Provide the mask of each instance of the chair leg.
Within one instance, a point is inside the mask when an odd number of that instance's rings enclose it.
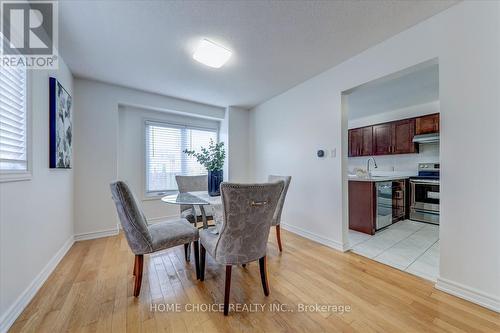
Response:
[[[224,315],[227,316],[229,311],[229,300],[230,294],[231,278],[231,274],[232,266],[230,265],[226,265],[226,269],[225,286],[224,305]]]
[[[276,232],[278,247],[280,252],[282,252],[281,234],[280,231],[280,225],[278,225],[280,224],[276,225]]]
[[[206,250],[202,244],[200,243],[200,281],[204,281],[205,270],[205,266]]]
[[[195,262],[196,278],[199,279],[200,279],[200,274],[199,251],[199,244],[198,240],[197,240],[193,242],[193,249],[195,258]]]
[[[134,296],[137,297],[139,296],[142,282],[143,264],[143,255],[136,255],[135,258],[135,268],[136,266],[135,275],[134,292]]]
[[[186,243],[185,245],[184,243],[185,258],[186,262],[190,262],[190,243]]]
[[[265,255],[264,257],[260,258],[259,261],[260,272],[263,289],[265,296],[268,296],[269,294],[269,285],[267,275],[267,259]]]
[[[136,276],[137,266],[137,261],[134,256],[134,263],[133,272],[133,276]]]

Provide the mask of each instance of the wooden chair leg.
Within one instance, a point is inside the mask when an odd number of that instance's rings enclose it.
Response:
[[[199,244],[198,240],[197,240],[193,242],[193,249],[195,258],[195,262],[196,278],[199,279],[200,279],[200,272],[199,253]]]
[[[137,297],[139,296],[142,282],[143,264],[143,259],[144,261],[143,255],[136,255],[135,258],[135,268],[136,266],[135,275],[134,292],[134,296]]]
[[[205,266],[206,250],[202,244],[200,243],[200,281],[204,281],[205,270]]]
[[[267,259],[265,255],[264,257],[260,258],[259,261],[260,272],[263,289],[265,296],[268,296],[269,294],[269,285],[267,275]]]
[[[278,225],[280,224],[276,225],[276,232],[278,247],[280,252],[282,252],[281,234],[280,231],[280,225]]]
[[[133,276],[136,276],[137,266],[137,260],[134,256],[134,263],[133,272]]]
[[[185,258],[186,262],[190,262],[190,243],[188,243],[184,244],[184,246]]]
[[[231,274],[232,266],[230,265],[226,265],[226,269],[225,286],[224,305],[224,315],[227,316],[229,311],[229,300],[230,294],[231,278]]]

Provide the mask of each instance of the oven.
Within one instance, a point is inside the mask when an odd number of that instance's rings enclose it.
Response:
[[[411,194],[410,211],[410,219],[425,222],[436,224],[439,224],[439,218],[440,186],[438,179],[410,179],[410,190]]]

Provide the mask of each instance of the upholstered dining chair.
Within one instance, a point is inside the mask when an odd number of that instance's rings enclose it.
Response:
[[[205,261],[207,251],[217,263],[225,265],[226,269],[224,305],[224,315],[228,315],[232,265],[239,265],[259,260],[261,280],[265,296],[269,296],[269,286],[267,276],[267,267],[266,256],[267,242],[274,213],[284,186],[284,181],[261,184],[245,184],[221,183],[222,209],[222,219],[219,234],[213,234],[213,228],[200,230],[200,280],[204,281]]]
[[[143,262],[143,255],[152,253],[180,245],[193,243],[195,258],[196,277],[199,279],[199,267],[198,242],[199,236],[198,229],[194,227],[185,219],[171,220],[148,225],[146,218],[133,194],[125,182],[121,181],[117,181],[110,184],[112,195],[125,236],[130,247],[135,256],[133,275],[135,276],[134,291],[134,297],[139,296],[142,282]]]
[[[208,178],[206,175],[192,176],[186,176],[176,175],[176,180],[178,187],[179,192],[182,193],[200,191],[208,191]],[[185,218],[196,226],[197,222],[202,222],[202,214],[198,206],[184,205],[180,205],[180,214],[181,218]],[[207,220],[213,219],[213,208],[208,205],[204,208]],[[190,261],[190,244],[185,244],[185,257],[186,261]]]
[[[284,186],[283,191],[281,192],[277,207],[272,220],[272,226],[275,226],[276,230],[277,241],[278,247],[280,252],[282,252],[282,247],[280,227],[281,217],[282,212],[286,196],[291,180],[291,176],[287,176],[269,175],[268,180],[269,182],[284,181]]]

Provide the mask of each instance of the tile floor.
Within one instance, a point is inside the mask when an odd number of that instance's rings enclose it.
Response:
[[[405,220],[396,223],[372,236],[349,229],[349,239],[351,250],[356,253],[415,275],[434,281],[437,279],[439,267],[439,226],[409,220]]]

